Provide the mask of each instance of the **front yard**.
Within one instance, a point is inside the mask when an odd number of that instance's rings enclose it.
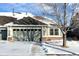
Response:
[[[61,41],[57,40],[59,41],[53,41],[49,42],[45,43],[47,42],[42,42],[42,45],[37,44],[39,43],[25,41],[24,42],[22,41],[8,42],[10,41],[0,41],[0,56],[40,56],[53,55],[53,56],[56,55],[54,56],[61,55],[75,55],[79,56],[79,41],[67,41],[67,44],[68,48],[64,48],[60,46],[62,46],[62,39]]]

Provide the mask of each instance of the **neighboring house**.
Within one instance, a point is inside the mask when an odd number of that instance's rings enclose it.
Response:
[[[75,14],[72,19],[70,29],[71,27],[72,32],[72,36],[73,40],[79,40],[79,13],[78,12],[76,13]]]
[[[27,16],[23,16],[25,17],[19,18],[17,21],[15,17],[15,19],[14,22],[11,18],[11,21],[7,22],[3,21],[7,24],[4,24],[1,22],[0,23],[2,23],[1,25],[2,25],[0,28],[2,28],[2,30],[0,30],[3,31],[4,28],[5,29],[4,34],[3,36],[2,32],[0,33],[2,34],[1,38],[2,37],[6,34],[6,38],[4,37],[6,40],[17,41],[29,41],[27,40],[32,41],[39,41],[37,42],[43,41],[54,40],[58,40],[62,39],[62,34],[60,30],[57,26],[56,22],[53,20],[46,17],[29,15]],[[14,17],[17,15],[13,16]]]
[[[76,13],[73,17],[71,21],[71,28],[78,28],[79,26],[79,13]]]

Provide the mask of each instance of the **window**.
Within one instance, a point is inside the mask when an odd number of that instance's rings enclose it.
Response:
[[[59,33],[58,29],[55,29],[55,35],[59,35]]]
[[[19,29],[16,30],[19,31]]]
[[[38,30],[41,31],[41,29]]]
[[[23,29],[20,30],[23,31]]]
[[[16,29],[13,29],[13,31],[16,31]]]
[[[30,31],[30,29],[27,29],[27,31]]]
[[[53,35],[53,29],[50,29],[50,35]]]
[[[59,35],[59,29],[50,29],[50,35]]]

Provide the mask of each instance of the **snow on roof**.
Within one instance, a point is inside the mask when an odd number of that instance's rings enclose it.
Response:
[[[19,13],[19,12],[14,13],[14,16],[12,12],[0,12],[0,16],[10,16],[16,18],[18,19],[16,20],[22,19],[24,17],[28,17],[28,16],[40,21],[46,24],[56,24],[56,23],[53,19],[46,17],[40,16],[36,16],[31,13],[27,13],[23,12]]]
[[[0,16],[13,16],[12,12],[0,12]]]
[[[47,17],[39,16],[34,16],[34,18],[38,20],[47,24],[56,24],[56,22],[52,19]]]
[[[29,13],[25,13],[17,14],[19,13],[14,13],[15,16],[14,17],[18,19],[16,20],[22,19],[24,17],[29,17],[27,16],[33,17],[33,14]]]
[[[24,17],[28,17],[29,16],[33,17],[33,14],[29,13],[25,13],[25,12],[20,13],[18,12],[14,13],[14,16],[12,12],[0,12],[0,16],[10,16],[16,18],[18,19],[16,20],[22,19]]]
[[[13,22],[10,22],[4,25],[5,26],[11,25],[9,26],[13,25]]]

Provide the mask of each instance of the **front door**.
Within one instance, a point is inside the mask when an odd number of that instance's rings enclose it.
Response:
[[[7,30],[0,30],[0,40],[7,40]]]

